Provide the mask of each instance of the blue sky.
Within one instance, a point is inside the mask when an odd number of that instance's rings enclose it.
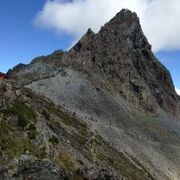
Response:
[[[115,5],[116,9],[109,9],[110,5],[107,5],[108,9],[107,11],[105,7],[102,8],[101,4],[102,0],[97,0],[96,9],[93,7],[92,0],[86,0],[83,2],[79,0],[78,4],[72,3],[68,6],[63,1],[29,0],[0,0],[0,71],[6,72],[10,68],[21,62],[22,63],[29,63],[34,58],[41,55],[46,55],[58,49],[62,49],[65,50],[71,46],[73,42],[77,41],[87,29],[90,26],[95,32],[107,21],[115,15],[116,11],[120,10],[121,6]],[[175,43],[176,36],[172,40],[174,32],[172,36],[170,31],[162,33],[161,32],[163,40],[161,42],[158,38],[158,34],[156,31],[157,37],[152,33],[153,25],[144,23],[147,18],[141,18],[142,10],[151,6],[148,4],[143,4],[139,5],[137,2],[143,0],[133,0],[135,4],[127,4],[128,0],[126,0],[125,6],[131,9],[131,5],[133,5],[135,11],[139,13],[141,22],[146,34],[155,48],[156,55],[163,64],[170,70],[176,87],[180,90],[180,51],[179,44]],[[105,18],[99,18],[99,13]],[[170,40],[167,34],[168,34],[172,37]],[[103,14],[102,10],[108,12]],[[150,11],[149,14],[154,13],[154,11]],[[94,12],[92,15],[92,9],[93,8]],[[85,11],[87,14],[82,15]],[[104,0],[103,4],[105,4],[106,0]],[[108,14],[107,18],[104,14]],[[173,29],[177,29],[176,25]],[[97,20],[95,22],[92,18]],[[152,6],[148,9],[152,9]],[[123,2],[124,0],[119,0]]]
[[[10,68],[21,62],[26,63],[30,62],[31,59],[37,56],[44,55],[48,54],[57,49],[66,49],[72,41],[71,36],[57,34],[50,31],[41,29],[36,27],[33,23],[34,18],[38,12],[42,7],[44,3],[44,0],[0,0],[0,71],[6,72]]]
[[[158,58],[166,67],[170,72],[172,76],[175,86],[179,89],[180,89],[180,51],[164,51],[156,53],[156,55]]]

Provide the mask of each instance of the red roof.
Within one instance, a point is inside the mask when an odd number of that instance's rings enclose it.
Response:
[[[8,75],[0,72],[0,80],[7,79],[8,79]]]

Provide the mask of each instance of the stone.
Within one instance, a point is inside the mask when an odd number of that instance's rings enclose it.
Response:
[[[4,89],[6,90],[4,91],[12,90],[13,88],[11,83],[5,83]]]
[[[15,126],[18,124],[18,117],[15,115],[8,117],[7,120],[10,125]]]
[[[3,101],[0,97],[0,108],[4,107],[3,106]]]
[[[2,108],[6,107],[6,103],[4,98],[0,98],[0,108]]]
[[[14,160],[7,168],[1,169],[0,170],[0,177],[5,177],[2,179],[30,179],[37,179],[37,177],[41,180],[45,179],[49,180],[54,179],[54,180],[63,179],[69,179],[70,175],[67,174],[63,171],[56,170],[50,162],[45,160],[40,160],[35,157],[28,155],[21,155],[19,158],[15,159]]]
[[[17,89],[19,90],[16,90],[16,96],[19,97],[21,96],[21,90]]]

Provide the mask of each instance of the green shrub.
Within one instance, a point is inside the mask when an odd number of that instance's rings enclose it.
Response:
[[[30,125],[28,129],[28,135],[29,139],[33,140],[34,139],[36,138],[37,134],[36,128],[34,124],[30,124]]]
[[[25,138],[22,133],[19,132],[16,128],[11,126],[7,123],[4,121],[3,120],[0,124],[0,145],[2,152],[3,150],[4,157],[0,158],[0,164],[4,164],[8,162],[14,158],[20,156],[20,155],[25,153],[28,151],[30,154],[40,158],[42,157],[43,159],[43,155],[40,150],[31,143],[28,138]],[[10,132],[12,133],[7,133]]]
[[[22,128],[25,128],[30,120],[35,120],[36,118],[36,114],[34,110],[30,107],[24,103],[16,100],[16,101],[13,102],[12,105],[7,108],[8,109],[3,110],[4,115],[7,116],[12,115],[16,115],[18,118],[18,126]]]
[[[47,120],[50,120],[50,116],[45,109],[44,111],[43,109],[42,114]]]
[[[53,135],[49,140],[50,143],[54,144],[58,144],[59,143],[58,138]]]

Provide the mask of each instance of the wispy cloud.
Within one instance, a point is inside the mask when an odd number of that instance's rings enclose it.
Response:
[[[180,89],[176,88],[175,89],[178,95],[180,95]]]
[[[74,36],[75,40],[79,38],[86,32],[88,28],[92,28],[95,32],[99,31],[100,27],[105,23],[110,20],[113,16],[123,8],[127,8],[131,10],[136,12],[140,18],[143,29],[150,42],[153,46],[153,50],[156,51],[163,50],[180,49],[180,22],[178,18],[180,17],[180,0],[170,0],[166,1],[162,0],[73,0],[69,1],[57,0],[48,0],[44,5],[43,9],[39,12],[35,20],[35,24],[41,27],[51,29],[60,32],[64,31]]]

